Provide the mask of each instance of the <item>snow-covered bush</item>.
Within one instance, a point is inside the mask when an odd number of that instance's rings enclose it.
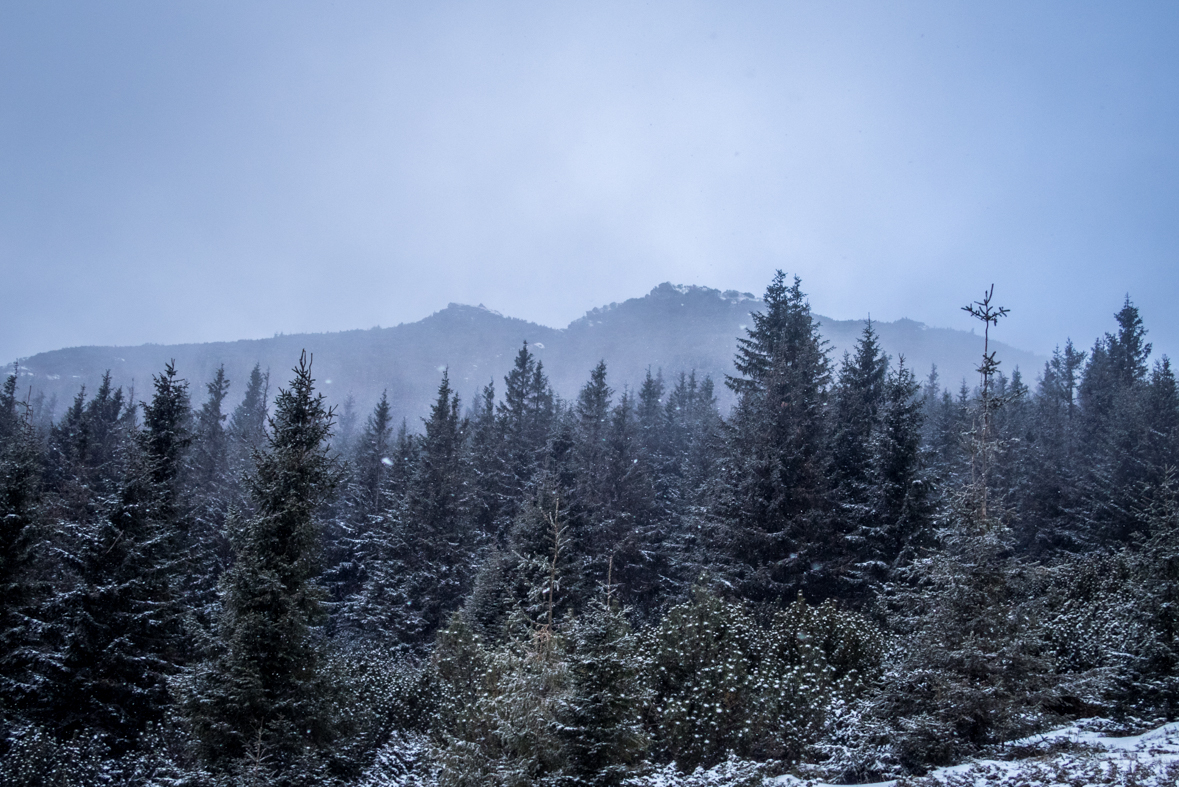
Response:
[[[1068,673],[1070,694],[1085,712],[1100,710],[1146,718],[1174,718],[1179,711],[1179,559],[1179,479],[1169,472],[1158,487],[1145,490],[1143,508],[1138,514],[1146,537],[1112,554],[1077,557],[1062,562],[1056,572],[1059,578],[1053,599],[1053,615],[1047,626],[1048,637],[1062,671]]]
[[[995,743],[1024,736],[1040,730],[1059,717],[1047,709],[1059,690],[1060,677],[1045,632],[1047,571],[1039,565],[1016,558],[1010,550],[1011,532],[994,520],[978,522],[970,511],[955,511],[952,523],[941,533],[942,547],[935,555],[913,562],[905,582],[886,587],[879,600],[881,612],[895,635],[869,716],[891,728],[888,737],[899,761],[910,771],[920,773],[930,766],[947,764]]]
[[[675,607],[646,636],[646,670],[653,693],[649,715],[658,754],[687,768],[717,764],[731,752],[750,759],[794,762],[821,735],[828,709],[858,691],[863,673],[876,670],[880,656],[879,633],[862,617],[829,604],[814,609],[801,598],[775,616],[769,626],[761,626],[745,607],[698,591],[692,602]]]
[[[0,785],[7,787],[93,787],[100,784],[115,787],[210,787],[214,781],[202,770],[184,762],[183,742],[151,725],[140,737],[134,750],[115,754],[108,747],[100,734],[77,736],[67,741],[59,740],[42,728],[32,725],[8,728],[0,752]]]
[[[395,732],[377,752],[373,763],[356,783],[356,787],[438,787],[438,768],[434,758],[435,748],[427,737],[420,733]]]
[[[439,782],[446,786],[568,784],[615,786],[642,767],[647,746],[640,713],[644,695],[634,636],[620,611],[592,606],[582,617],[565,619],[554,631],[544,627],[495,647],[487,647],[459,615],[440,635],[433,666],[442,695],[446,738],[439,752],[440,765]]]
[[[741,759],[731,754],[727,758],[708,768],[701,766],[688,773],[682,773],[676,764],[672,763],[639,776],[632,777],[623,782],[623,787],[756,787],[764,783],[767,770],[765,764]]]

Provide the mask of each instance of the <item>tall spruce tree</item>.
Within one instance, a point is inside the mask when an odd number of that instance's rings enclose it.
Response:
[[[372,599],[367,592],[386,583],[385,573],[393,524],[400,522],[400,498],[390,482],[390,474],[395,462],[392,423],[387,395],[382,392],[382,397],[368,418],[356,445],[347,490],[343,527],[351,534],[337,541],[336,563],[326,573],[335,597],[344,601],[339,615],[341,626],[355,633],[376,634],[385,632],[369,617],[370,605],[380,605],[379,593]]]
[[[933,509],[921,446],[924,410],[919,393],[921,386],[900,357],[897,368],[886,377],[880,409],[880,424],[873,436],[871,466],[873,483],[871,509],[874,515],[862,524],[858,531],[860,576],[874,580],[883,580],[900,565],[914,557],[917,548],[929,542]]]
[[[354,482],[350,493],[360,522],[365,521],[388,506],[389,487],[386,479],[393,464],[391,457],[393,437],[392,418],[386,392],[382,392],[381,398],[368,418],[360,436],[355,456]]]
[[[832,393],[831,457],[833,482],[837,506],[854,519],[856,509],[863,506],[870,468],[871,438],[879,424],[889,360],[880,347],[876,333],[869,320],[856,343],[854,356],[845,353],[837,381]]]
[[[825,427],[829,366],[826,347],[797,278],[788,287],[785,275],[779,270],[765,292],[763,311],[752,313],[753,325],[739,341],[735,364],[738,375],[725,380],[738,398],[731,420],[723,488],[722,519],[728,523],[726,542],[720,551],[729,553],[742,595],[757,601],[790,599],[801,588],[828,584],[830,568],[814,545],[827,545]]]
[[[469,457],[466,467],[468,477],[465,507],[472,519],[472,524],[482,539],[501,549],[506,543],[508,518],[503,514],[509,506],[505,486],[505,465],[502,451],[504,440],[501,420],[496,417],[494,383],[488,383],[476,400],[470,419],[467,450]]]
[[[162,635],[172,641],[164,644],[165,652],[159,655],[182,662],[188,649],[182,640],[184,607],[198,600],[193,594],[192,575],[201,563],[196,559],[203,545],[192,531],[192,500],[186,485],[190,477],[191,460],[190,451],[193,441],[193,421],[187,381],[178,377],[174,362],[168,362],[162,374],[153,377],[154,394],[150,402],[143,403],[143,427],[139,434],[152,483],[149,515],[152,519],[158,543],[153,549],[153,573],[160,575],[160,586],[151,594],[157,606],[157,625]]]
[[[992,305],[994,285],[978,300],[961,308],[984,324],[984,345],[982,357],[978,370],[981,380],[979,392],[977,413],[971,438],[972,482],[969,489],[978,508],[977,521],[984,523],[989,520],[988,506],[990,502],[991,475],[1000,443],[994,427],[995,413],[1005,402],[1005,398],[994,388],[1000,378],[997,351],[989,351],[989,332],[991,327],[1008,314],[1008,308]]]
[[[321,528],[317,513],[337,487],[341,474],[326,442],[331,433],[332,414],[314,388],[309,357],[302,355],[289,388],[279,391],[265,451],[257,455],[257,465],[248,483],[254,514],[232,530],[233,566],[222,579],[223,604],[219,635],[223,650],[199,672],[186,705],[205,760],[223,767],[250,754],[289,779],[296,765],[306,766],[306,755],[324,753],[341,730],[331,710],[331,689],[323,673],[314,628],[323,620],[322,594],[316,587]]]

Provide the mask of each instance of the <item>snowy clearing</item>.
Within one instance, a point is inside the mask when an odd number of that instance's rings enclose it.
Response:
[[[1087,719],[1065,728],[1013,742],[1009,748],[1027,756],[1011,760],[982,759],[959,765],[935,770],[925,777],[886,781],[861,787],[934,787],[941,785],[948,787],[1015,787],[1019,785],[1036,785],[1074,787],[1081,785],[1134,785],[1138,787],[1172,787],[1179,783],[1179,722],[1173,722],[1139,735],[1114,738],[1102,732],[1110,723],[1102,719]],[[795,787],[827,787],[827,783],[788,776],[768,780],[770,784]]]

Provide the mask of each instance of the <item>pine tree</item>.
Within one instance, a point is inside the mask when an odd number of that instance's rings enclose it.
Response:
[[[331,433],[332,413],[315,390],[308,357],[303,353],[289,388],[278,392],[266,450],[258,455],[256,468],[248,483],[254,514],[231,532],[234,563],[223,579],[223,605],[219,636],[223,651],[198,673],[187,702],[189,717],[206,761],[223,765],[251,753],[266,759],[276,771],[288,775],[300,757],[325,751],[341,731],[330,707],[331,690],[322,672],[314,628],[324,617],[320,593],[315,586],[321,527],[316,514],[335,489],[341,475],[326,442]]]

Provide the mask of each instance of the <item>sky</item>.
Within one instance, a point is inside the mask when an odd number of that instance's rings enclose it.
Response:
[[[386,326],[420,319],[452,302],[482,304],[505,314],[560,328],[594,307],[643,295],[662,281],[762,293],[777,268],[799,276],[815,311],[834,318],[915,319],[931,325],[970,329],[961,307],[995,284],[995,301],[1012,309],[994,336],[1040,354],[1071,338],[1083,348],[1109,330],[1127,294],[1138,307],[1158,354],[1179,351],[1179,4],[1172,2],[620,2],[106,2],[5,0],[0,15],[0,361],[77,345],[201,342]]]

